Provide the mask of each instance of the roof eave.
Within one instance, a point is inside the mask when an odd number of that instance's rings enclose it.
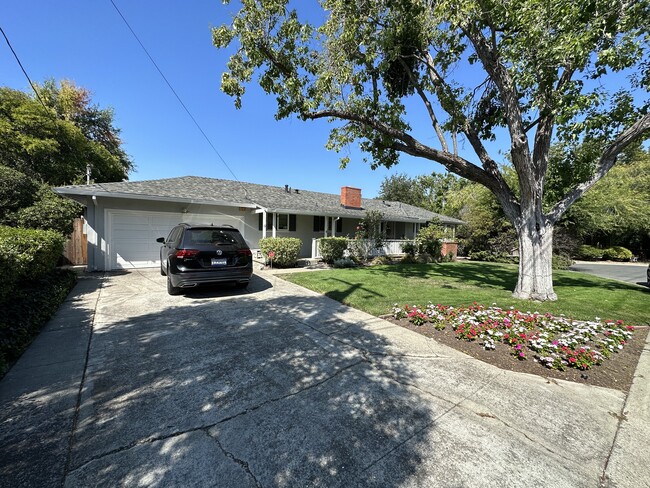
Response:
[[[71,197],[75,196],[98,197],[125,199],[156,201],[162,201],[176,203],[199,204],[234,207],[242,207],[254,209],[259,206],[249,202],[234,202],[219,200],[215,200],[175,197],[170,197],[155,195],[145,195],[119,192],[91,191],[74,188],[57,187],[52,189],[58,194]]]

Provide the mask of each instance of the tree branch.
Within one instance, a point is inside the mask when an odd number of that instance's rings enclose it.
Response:
[[[425,106],[429,114],[433,128],[437,135],[442,147],[443,151],[448,152],[448,146],[443,132],[433,109],[432,105],[415,76],[404,60],[400,56],[399,60],[404,70],[408,73],[409,77]]]
[[[605,149],[593,174],[589,180],[576,186],[567,193],[564,198],[557,203],[547,215],[548,220],[553,224],[561,218],[570,206],[599,181],[615,164],[618,156],[623,150],[645,133],[650,131],[650,113],[646,113],[631,126],[619,134]]]
[[[513,219],[519,217],[519,206],[514,195],[503,179],[499,171],[495,175],[459,156],[446,151],[442,151],[426,146],[410,135],[389,125],[369,117],[343,110],[331,109],[304,113],[301,116],[306,119],[335,118],[353,122],[370,127],[375,130],[394,139],[391,148],[407,154],[437,162],[441,164],[450,171],[460,176],[483,185],[493,192],[502,205],[506,214]]]

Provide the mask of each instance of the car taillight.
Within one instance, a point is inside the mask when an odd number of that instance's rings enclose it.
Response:
[[[252,256],[252,251],[249,249],[242,249],[238,251],[238,255],[239,254],[246,256]]]
[[[197,256],[199,252],[199,250],[187,249],[176,250],[178,251],[175,254],[177,258],[182,259],[189,258],[193,258]]]

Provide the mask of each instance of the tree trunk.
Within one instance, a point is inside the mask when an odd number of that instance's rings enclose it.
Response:
[[[517,285],[513,294],[514,298],[538,300],[542,301],[557,300],[557,296],[553,290],[552,269],[552,254],[553,226],[541,219],[536,219],[534,215],[525,220],[518,229],[519,247],[519,273]]]

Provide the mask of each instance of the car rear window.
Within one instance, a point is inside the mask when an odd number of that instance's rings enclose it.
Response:
[[[185,246],[200,245],[233,245],[241,247],[245,247],[245,243],[239,232],[235,231],[219,229],[212,229],[208,228],[204,229],[199,228],[195,229],[188,229],[185,234],[184,243]]]

